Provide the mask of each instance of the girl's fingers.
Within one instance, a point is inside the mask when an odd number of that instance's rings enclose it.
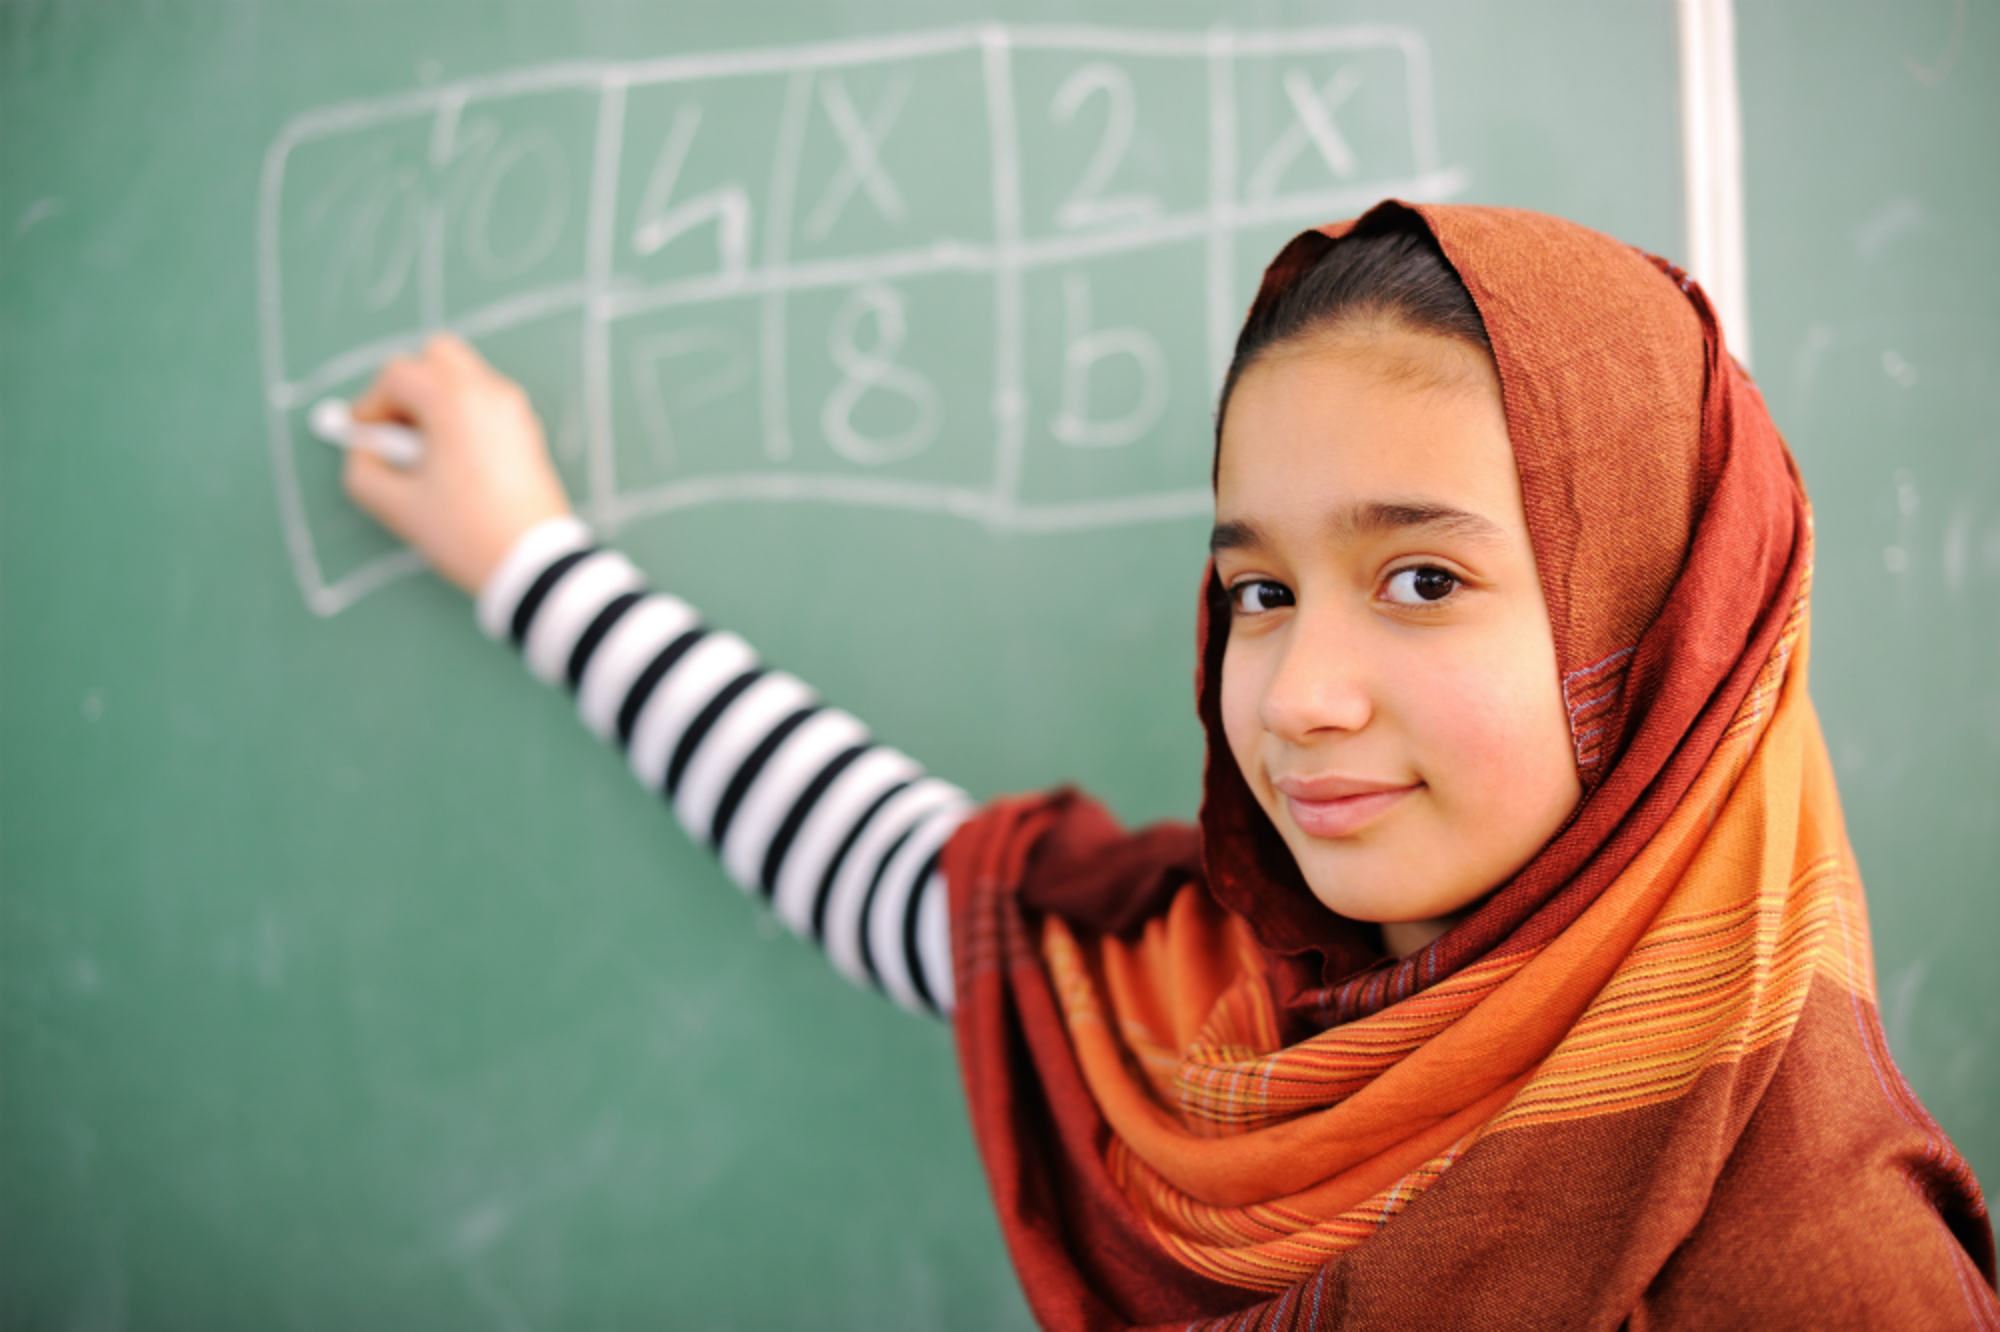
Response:
[[[390,359],[351,409],[356,420],[408,422],[424,433],[423,456],[415,466],[402,470],[373,455],[351,450],[342,477],[350,498],[394,534],[421,552],[442,577],[469,591],[475,591],[519,534],[543,519],[568,512],[568,502],[545,449],[542,428],[520,386],[492,369],[472,347],[453,336],[432,338],[419,356]]]
[[[342,473],[343,488],[353,502],[371,515],[393,534],[406,541],[413,536],[409,519],[412,479],[400,469],[371,453],[358,449],[347,451]]]
[[[470,344],[451,333],[441,333],[430,339],[425,347],[424,358],[439,368],[451,373],[468,376],[474,375],[491,377],[495,374],[490,366]]]
[[[351,406],[355,419],[365,421],[407,421],[422,427],[434,415],[441,389],[436,368],[416,359],[395,356],[385,363],[374,381]]]

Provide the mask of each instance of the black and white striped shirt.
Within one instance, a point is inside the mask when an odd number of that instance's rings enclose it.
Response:
[[[710,629],[679,599],[648,591],[638,570],[620,554],[597,548],[583,523],[567,518],[545,522],[522,536],[482,588],[475,610],[487,635],[516,645],[534,676],[572,689],[584,724],[624,750],[639,781],[666,797],[687,834],[715,850],[731,880],[765,900],[787,928],[820,944],[836,967],[859,984],[875,984],[906,1009],[943,1014],[953,1007],[947,893],[937,864],[947,839],[974,810],[971,798],[898,751],[873,742],[866,728],[849,714],[826,706],[794,676],[765,668],[743,639]]]

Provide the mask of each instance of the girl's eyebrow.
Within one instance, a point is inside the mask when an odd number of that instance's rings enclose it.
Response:
[[[1211,555],[1227,550],[1260,549],[1265,545],[1263,535],[1253,523],[1243,520],[1234,520],[1218,523],[1212,530],[1209,545]]]
[[[1508,535],[1502,527],[1483,515],[1448,505],[1423,501],[1367,501],[1342,508],[1331,514],[1328,525],[1336,539],[1348,540],[1398,531],[1419,530],[1483,542],[1503,542]]]
[[[1423,501],[1366,501],[1335,510],[1328,519],[1328,528],[1336,541],[1347,541],[1399,531],[1422,531],[1488,543],[1504,542],[1508,537],[1504,529],[1485,516],[1449,505]],[[1211,555],[1227,550],[1261,550],[1267,546],[1265,535],[1252,521],[1239,519],[1216,523],[1208,543]]]

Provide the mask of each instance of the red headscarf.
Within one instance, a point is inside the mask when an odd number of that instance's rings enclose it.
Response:
[[[1299,235],[1266,271],[1259,311],[1357,228],[1423,226],[1467,285],[1489,332],[1552,630],[1584,795],[1574,815],[1531,862],[1433,945],[1405,959],[1381,957],[1373,928],[1335,916],[1315,899],[1230,757],[1218,710],[1227,610],[1212,571],[1204,579],[1196,693],[1209,748],[1200,825],[1123,834],[1099,807],[1070,794],[997,802],[953,839],[943,863],[952,894],[958,1037],[973,1121],[1007,1239],[1035,1313],[1050,1328],[1180,1326],[1209,1317],[1257,1327],[1734,1325],[1762,1321],[1839,1326],[2000,1325],[1991,1234],[1975,1182],[1890,1064],[1876,1015],[1863,905],[1804,679],[1811,521],[1795,470],[1754,386],[1726,352],[1706,297],[1677,270],[1583,227],[1513,210],[1386,203],[1358,221]]]

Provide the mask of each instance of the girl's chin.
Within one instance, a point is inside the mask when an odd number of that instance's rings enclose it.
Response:
[[[1332,842],[1301,837],[1295,830],[1287,830],[1287,841],[1308,890],[1323,907],[1347,920],[1376,925],[1405,925],[1462,914],[1479,895],[1469,897],[1452,883],[1433,881],[1426,873],[1426,856],[1398,855],[1392,846]]]

